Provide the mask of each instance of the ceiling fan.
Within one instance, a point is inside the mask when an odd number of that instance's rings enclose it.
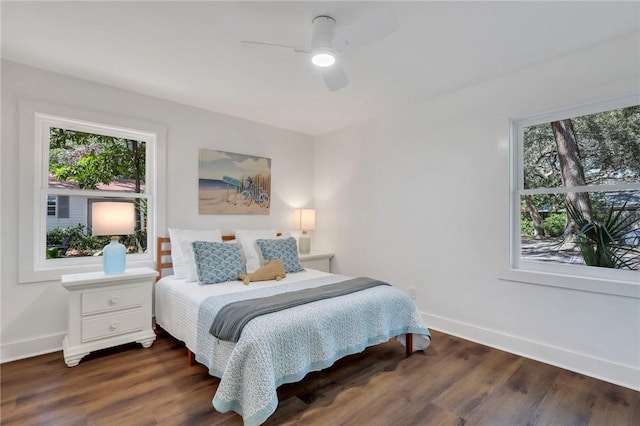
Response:
[[[336,21],[333,17],[326,15],[316,16],[312,21],[312,35],[309,48],[300,47],[259,41],[242,40],[243,43],[290,49],[297,53],[307,54],[311,56],[311,61],[315,66],[320,68],[325,83],[330,91],[336,91],[343,88],[349,84],[349,79],[342,66],[340,55],[353,49],[381,39],[396,30],[397,23],[393,15],[380,9],[375,9],[349,25],[336,28]]]

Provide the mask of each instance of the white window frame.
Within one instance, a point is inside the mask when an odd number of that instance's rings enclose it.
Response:
[[[155,247],[158,230],[165,227],[164,213],[166,128],[157,124],[107,114],[27,101],[20,101],[20,186],[19,263],[19,283],[25,283],[57,280],[64,274],[102,270],[102,257],[90,257],[46,259],[46,241],[47,195],[78,195],[94,197],[143,198],[148,199],[147,236],[147,253],[127,254],[127,267],[155,266]],[[57,127],[121,138],[144,141],[146,151],[145,194],[104,191],[59,189],[48,188],[48,169],[49,127]]]
[[[635,271],[575,265],[521,260],[521,197],[528,194],[582,192],[597,192],[617,190],[640,190],[640,183],[627,183],[573,187],[544,188],[524,189],[523,172],[523,142],[524,128],[535,125],[632,106],[640,104],[640,96],[635,93],[596,102],[516,119],[510,119],[510,237],[509,268],[502,278],[506,280],[595,292],[628,297],[640,298],[640,272]]]

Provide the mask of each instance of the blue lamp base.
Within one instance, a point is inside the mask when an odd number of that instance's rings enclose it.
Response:
[[[125,271],[126,263],[126,247],[119,242],[119,237],[115,236],[111,238],[111,243],[104,247],[103,252],[103,269],[105,274],[120,274]]]
[[[311,241],[310,237],[306,234],[305,230],[302,235],[300,235],[298,239],[299,253],[302,254],[310,254],[311,248]]]

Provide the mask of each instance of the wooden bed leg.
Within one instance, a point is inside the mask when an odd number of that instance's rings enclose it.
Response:
[[[406,351],[406,356],[410,356],[412,354],[413,350],[413,337],[412,333],[408,333],[405,335]]]
[[[188,348],[187,350],[188,362],[190,367],[194,366],[196,363],[195,358],[195,354],[191,351]]]

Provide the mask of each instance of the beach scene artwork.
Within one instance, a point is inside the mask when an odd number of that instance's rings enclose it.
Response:
[[[271,159],[269,158],[205,149],[199,149],[199,168],[198,172],[199,184],[199,214],[260,214],[265,215],[270,213],[271,187]]]

